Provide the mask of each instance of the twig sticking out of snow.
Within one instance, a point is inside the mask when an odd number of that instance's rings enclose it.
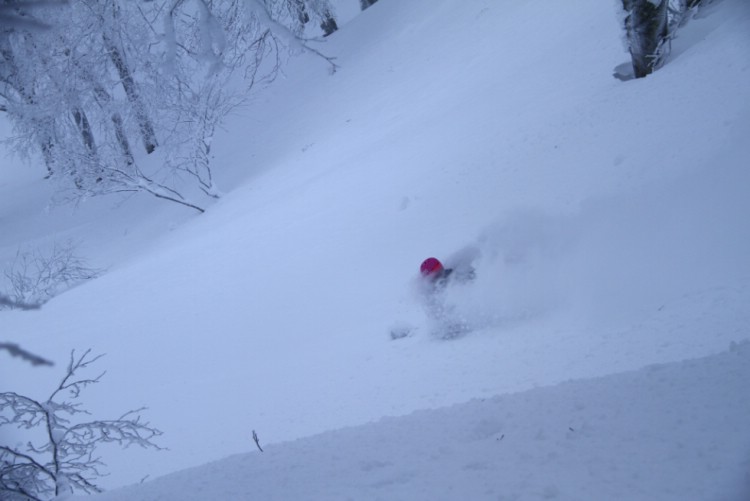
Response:
[[[261,446],[260,445],[258,436],[255,430],[253,430],[252,433],[252,437],[257,447],[260,451],[260,452],[264,452]]]

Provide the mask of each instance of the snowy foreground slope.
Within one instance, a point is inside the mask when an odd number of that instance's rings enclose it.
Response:
[[[103,501],[149,500],[260,499],[267,500],[424,499],[509,500],[513,499],[618,500],[741,500],[750,497],[750,428],[746,422],[750,411],[750,343],[745,342],[722,354],[696,360],[648,367],[639,371],[574,382],[476,401],[437,410],[420,411],[406,417],[384,419],[378,423],[340,430],[265,448],[265,452],[239,455],[97,497]]]
[[[18,248],[74,238],[93,265],[109,269],[102,277],[58,296],[36,312],[0,311],[0,334],[58,362],[55,368],[32,369],[0,353],[0,388],[42,397],[57,383],[71,348],[105,352],[103,383],[86,390],[85,405],[96,417],[114,417],[131,408],[148,406],[147,419],[164,431],[164,452],[101,450],[111,474],[102,484],[110,489],[243,453],[247,453],[108,495],[116,499],[267,499],[498,499],[748,499],[749,441],[747,376],[750,303],[750,4],[744,0],[717,0],[678,34],[669,64],[644,80],[621,82],[611,75],[627,59],[612,1],[580,0],[574,4],[541,0],[381,0],[318,47],[341,65],[333,76],[320,59],[293,57],[282,78],[256,95],[250,107],[232,120],[215,146],[217,181],[227,194],[201,216],[153,199],[93,200],[76,210],[57,206],[46,212],[43,173],[0,180],[0,259],[10,261]],[[477,251],[475,283],[448,291],[448,299],[473,331],[449,342],[434,337],[413,289],[419,262],[428,256],[450,257]],[[413,336],[392,341],[388,330],[404,324],[415,328]],[[22,433],[0,428],[2,444],[24,441]],[[267,452],[260,454],[249,436],[256,429]]]

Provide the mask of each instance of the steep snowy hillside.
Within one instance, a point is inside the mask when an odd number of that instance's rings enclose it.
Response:
[[[102,484],[111,488],[256,449],[250,434],[256,429],[281,472],[295,470],[308,477],[329,475],[325,465],[309,470],[310,451],[330,440],[343,448],[331,468],[376,436],[399,434],[374,457],[356,456],[358,473],[335,475],[334,491],[315,488],[319,499],[342,497],[377,499],[381,494],[356,487],[385,481],[387,498],[440,498],[423,485],[448,485],[456,467],[465,468],[445,497],[460,500],[463,484],[495,477],[513,458],[490,459],[490,443],[516,424],[524,433],[505,437],[535,480],[516,482],[506,496],[586,498],[570,484],[590,478],[580,471],[567,480],[541,481],[538,473],[563,462],[580,426],[590,443],[572,451],[582,472],[603,463],[618,468],[624,442],[638,462],[651,455],[654,434],[664,437],[654,469],[684,450],[708,460],[685,461],[687,476],[716,464],[703,489],[738,500],[749,447],[747,430],[736,417],[748,409],[747,397],[697,388],[684,407],[657,406],[646,414],[657,424],[653,435],[635,408],[658,398],[676,404],[704,372],[720,387],[723,361],[747,362],[746,345],[729,345],[750,338],[750,198],[750,142],[750,5],[744,0],[716,0],[678,34],[669,63],[649,78],[622,82],[612,74],[627,59],[612,1],[579,0],[573,9],[565,2],[497,0],[381,0],[316,47],[337,59],[338,71],[331,75],[324,60],[305,55],[291,59],[280,80],[254,97],[251,107],[231,119],[215,146],[218,183],[226,195],[201,216],[153,199],[95,200],[77,209],[56,207],[44,214],[43,180],[20,175],[0,185],[0,258],[11,260],[17,249],[72,238],[95,266],[109,268],[106,274],[51,300],[39,312],[0,311],[0,334],[58,362],[54,368],[30,368],[8,357],[0,366],[0,389],[43,396],[58,382],[72,348],[108,354],[97,364],[108,373],[100,384],[85,390],[85,405],[96,416],[111,417],[145,404],[147,419],[164,431],[162,452],[106,449],[101,452],[112,474]],[[450,259],[474,254],[475,281],[446,290],[446,300],[469,331],[456,339],[442,340],[424,313],[416,285],[419,262],[431,255]],[[142,499],[196,478],[172,499],[202,498],[237,469],[268,476],[266,458],[257,454],[156,482]],[[436,434],[484,430],[476,451],[464,435],[450,439],[448,449],[415,446],[436,460],[399,463],[380,479],[368,474],[407,452],[411,436],[432,421],[449,423]],[[652,498],[631,478],[595,474],[590,498]],[[416,412],[421,414],[287,445],[282,442]],[[660,499],[685,499],[678,474],[669,470]],[[262,490],[268,498],[301,497],[296,479],[277,472],[290,491]],[[658,483],[650,468],[630,465],[622,470]],[[727,372],[726,388],[739,389],[745,371]],[[0,427],[4,444],[24,440],[22,432]],[[654,364],[668,364],[664,380],[656,368],[612,376]],[[568,396],[580,390],[586,410],[579,412]],[[409,326],[410,336],[391,340],[392,328]],[[249,482],[226,494],[243,498],[253,488]],[[715,416],[726,416],[727,424],[704,429]],[[681,429],[682,413],[696,414],[696,421]],[[496,497],[497,479],[479,497]],[[610,423],[618,432],[610,439],[602,435]],[[465,403],[473,399],[493,399],[490,404]],[[721,481],[736,482],[719,493]],[[518,410],[496,416],[507,405]],[[463,463],[452,462],[452,446]],[[426,432],[415,440],[436,440]],[[551,428],[559,413],[561,429]]]

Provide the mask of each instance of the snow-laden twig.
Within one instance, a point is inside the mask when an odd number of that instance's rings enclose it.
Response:
[[[45,440],[37,445],[29,441],[24,448],[0,446],[0,498],[9,495],[31,499],[42,499],[72,492],[94,493],[102,491],[94,481],[103,474],[104,462],[95,453],[96,446],[102,443],[115,443],[125,448],[134,445],[145,448],[163,449],[153,441],[162,434],[160,430],[141,420],[140,414],[145,408],[128,411],[116,419],[74,422],[78,417],[91,414],[79,403],[73,402],[87,386],[100,382],[104,372],[93,378],[79,377],[78,372],[87,369],[104,355],[92,356],[90,349],[86,351],[78,357],[73,350],[64,376],[46,401],[42,402],[13,392],[0,393],[0,426],[14,426],[21,429],[32,429],[40,427],[45,430]],[[69,399],[64,399],[62,394],[67,394]]]
[[[9,283],[9,296],[0,294],[0,310],[4,307],[28,310],[37,308],[56,295],[82,282],[95,278],[100,274],[101,270],[88,267],[83,259],[76,254],[76,245],[71,241],[61,243],[56,242],[51,249],[47,250],[18,251],[12,264],[4,270],[4,274]]]
[[[310,47],[304,43],[302,39],[297,36],[288,28],[272,18],[262,0],[245,0],[245,4],[248,14],[255,17],[263,24],[269,27],[275,36],[281,39],[288,47],[304,52],[311,53],[325,60],[329,63],[331,73],[335,73],[338,69],[338,65],[334,63],[334,57],[327,56],[317,50]]]

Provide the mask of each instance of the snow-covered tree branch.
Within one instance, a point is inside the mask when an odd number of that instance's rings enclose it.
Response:
[[[49,174],[64,190],[63,200],[77,201],[83,198],[111,193],[144,192],[203,212],[203,196],[217,198],[221,192],[215,185],[211,162],[214,135],[227,114],[245,102],[253,85],[274,79],[287,51],[303,51],[325,57],[334,69],[332,59],[305,45],[301,38],[304,26],[315,19],[328,34],[336,27],[332,8],[327,0],[157,0],[149,2],[118,0],[71,0],[64,4],[53,2],[32,11],[27,2],[16,2],[15,14],[27,23],[16,23],[0,31],[0,107],[12,121],[15,131],[14,143],[19,152],[39,152]],[[31,25],[49,27],[45,29],[31,29]]]
[[[87,266],[84,260],[75,253],[76,246],[71,242],[57,242],[47,251],[38,250],[28,251],[18,251],[12,264],[2,271],[9,284],[8,296],[0,295],[0,310],[4,308],[32,309],[37,308],[55,295],[80,283],[97,277],[102,271]]]
[[[135,445],[145,448],[162,449],[154,441],[162,432],[141,420],[140,413],[143,409],[129,411],[116,419],[75,422],[80,416],[91,414],[75,401],[87,386],[100,382],[104,372],[93,378],[80,377],[79,372],[87,369],[103,356],[92,356],[88,350],[78,357],[73,351],[64,377],[47,399],[43,402],[12,392],[0,393],[0,426],[12,426],[26,430],[41,429],[43,438],[40,442],[29,441],[24,448],[0,446],[0,494],[38,500],[51,498],[63,494],[77,492],[90,493],[102,491],[95,482],[102,473],[103,462],[95,453],[96,446],[103,443],[115,443],[124,447]]]

